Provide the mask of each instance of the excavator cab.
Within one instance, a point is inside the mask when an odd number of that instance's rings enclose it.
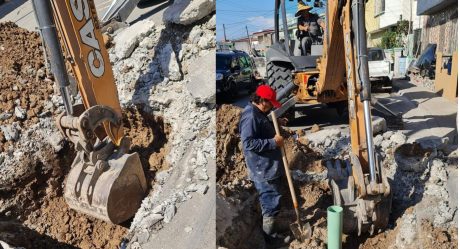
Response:
[[[65,110],[62,114],[58,116],[56,122],[63,135],[74,144],[77,153],[65,181],[64,196],[66,201],[71,208],[94,217],[116,224],[123,222],[134,216],[147,192],[147,184],[138,153],[128,153],[130,148],[130,140],[124,136],[122,120],[122,114],[114,78],[109,59],[103,40],[93,0],[32,0],[34,11],[36,15],[42,39],[54,78],[59,87]],[[78,105],[72,105],[69,88],[70,84],[67,64],[70,68],[78,84],[78,89],[83,103]]]
[[[297,103],[315,104],[322,103],[338,106],[346,116],[350,126],[351,152],[347,160],[326,161],[328,172],[329,185],[333,196],[334,204],[342,207],[344,211],[343,222],[344,232],[349,234],[354,233],[361,234],[365,232],[372,234],[386,228],[391,208],[391,188],[381,165],[381,160],[375,152],[370,108],[371,96],[367,55],[366,33],[364,19],[365,3],[361,0],[315,0],[313,6],[324,7],[325,25],[321,53],[317,55],[299,55],[295,48],[293,27],[295,21],[288,22],[286,9],[292,10],[291,6],[287,9],[285,0],[275,0],[274,22],[275,26],[274,43],[266,53],[268,85],[277,90],[277,100],[282,103],[282,107],[275,111],[277,117],[281,115]],[[306,7],[302,0],[297,0],[299,6]]]

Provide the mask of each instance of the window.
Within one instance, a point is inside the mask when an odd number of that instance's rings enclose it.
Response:
[[[375,0],[374,5],[374,16],[377,16],[383,14],[385,11],[385,0]]]
[[[240,63],[240,67],[249,67],[250,64],[249,63],[245,57],[246,56],[240,56],[239,59]]]
[[[384,60],[384,55],[383,50],[368,50],[368,60],[371,61],[379,61]]]

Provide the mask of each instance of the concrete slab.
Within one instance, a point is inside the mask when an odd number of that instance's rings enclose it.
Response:
[[[31,31],[36,31],[37,23],[33,11],[31,0],[9,0],[0,6],[0,22],[10,21],[15,22],[18,26]],[[162,18],[164,10],[170,5],[170,0],[161,0],[159,1],[146,1],[146,3],[140,3],[133,11],[127,21],[131,25],[138,21],[148,18],[158,24],[163,23]],[[95,0],[96,9],[99,17],[102,17],[109,7],[112,1],[113,0]]]
[[[418,86],[404,80],[394,80],[394,86],[400,89],[397,93],[385,98],[379,98],[380,101],[392,111],[402,113],[404,125],[404,132],[407,137],[409,143],[417,141],[429,140],[433,143],[437,144],[442,142],[443,138],[449,138],[449,144],[457,144],[458,140],[456,121],[458,108],[457,104],[435,94],[422,86]]]
[[[205,195],[198,193],[193,193],[193,198],[185,202],[178,208],[177,213],[167,226],[166,226],[157,233],[151,234],[149,239],[146,243],[141,244],[141,248],[150,248],[167,249],[171,248],[182,249],[192,249],[215,248],[216,229],[216,192],[215,179],[216,168],[215,161],[208,163],[208,173],[210,177],[207,182],[210,186]]]

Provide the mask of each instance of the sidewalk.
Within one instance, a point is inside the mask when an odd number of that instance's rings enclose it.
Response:
[[[384,104],[393,111],[403,113],[404,131],[406,135],[409,143],[423,140],[430,143],[437,144],[441,143],[443,139],[448,138],[448,144],[456,145],[458,143],[457,124],[457,113],[458,107],[456,103],[439,96],[422,86],[415,85],[405,80],[394,80],[393,85],[400,90],[389,97],[378,99]]]

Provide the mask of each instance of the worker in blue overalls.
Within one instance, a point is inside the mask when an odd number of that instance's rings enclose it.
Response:
[[[281,106],[276,99],[276,93],[273,89],[266,85],[262,85],[257,88],[255,93],[251,96],[251,100],[242,112],[239,126],[240,134],[243,146],[243,151],[250,179],[253,183],[259,195],[259,200],[262,212],[263,219],[263,223],[262,227],[267,244],[277,244],[282,243],[282,239],[277,232],[276,222],[276,217],[280,210],[280,202],[281,194],[280,192],[281,178],[283,174],[282,156],[280,148],[283,143],[283,137],[276,135],[274,127],[271,121],[267,118],[267,114],[275,107],[277,108]],[[286,122],[286,119],[280,122]]]

